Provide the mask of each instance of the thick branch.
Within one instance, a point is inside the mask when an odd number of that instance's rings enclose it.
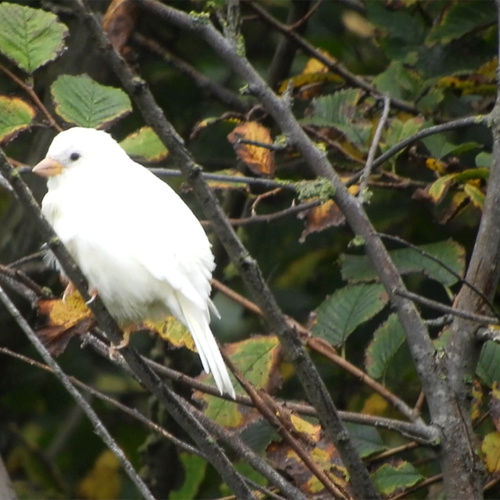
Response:
[[[73,0],[73,4],[78,14],[97,41],[103,55],[120,79],[125,89],[133,98],[144,119],[155,131],[178,162],[203,208],[205,213],[214,223],[214,229],[238,270],[258,305],[262,308],[270,328],[278,335],[287,355],[295,367],[300,380],[318,414],[328,436],[336,445],[359,497],[368,498],[379,498],[368,472],[349,437],[348,433],[340,418],[327,389],[295,330],[290,328],[267,285],[256,262],[249,254],[238,238],[213,194],[199,174],[200,168],[196,165],[177,134],[165,117],[145,83],[132,72],[128,66],[112,48],[97,22],[88,9],[79,1]],[[216,51],[225,59],[229,56],[234,57],[235,50],[232,44],[224,39],[206,20],[177,11],[155,2],[140,2],[153,12],[194,32],[210,33],[222,42]],[[204,38],[211,44],[209,37]],[[273,105],[268,110],[273,112]],[[240,70],[232,64],[233,69]],[[267,85],[261,80],[262,85]]]
[[[95,433],[101,438],[118,459],[126,472],[144,498],[150,500],[155,500],[147,487],[117,444],[102,423],[97,415],[89,404],[82,396],[74,386],[40,341],[35,333],[17,309],[3,289],[0,286],[0,300],[5,306],[14,319],[44,360],[50,367],[55,375],[85,413],[93,425]]]
[[[121,352],[134,373],[143,385],[160,400],[180,426],[190,435],[204,453],[209,456],[212,463],[235,494],[244,498],[254,498],[251,493],[219,446],[214,442],[210,435],[193,415],[181,405],[178,398],[143,361],[135,350],[125,347]],[[0,172],[9,180],[28,214],[38,222],[36,226],[41,235],[47,242],[61,264],[66,274],[86,301],[90,299],[87,282],[69,253],[41,213],[39,207],[28,188],[19,175],[9,164],[3,152],[0,149]],[[89,306],[100,325],[114,344],[118,344],[122,338],[122,334],[116,323],[107,311],[98,295],[94,300],[90,301]]]

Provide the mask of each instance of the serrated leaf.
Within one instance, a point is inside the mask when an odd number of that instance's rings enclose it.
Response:
[[[62,75],[51,85],[51,93],[54,100],[56,113],[66,121],[81,127],[94,128],[102,128],[118,120],[132,111],[130,99],[121,89],[107,86],[101,85],[86,75],[73,76],[69,75]]]
[[[274,336],[256,336],[249,339],[226,346],[225,353],[232,361],[247,380],[259,389],[265,389],[269,392],[273,392],[282,383],[278,368],[281,357],[281,350],[278,338]],[[195,397],[206,402],[205,414],[213,420],[225,427],[240,427],[256,416],[255,410],[238,405],[216,397],[196,392]],[[204,374],[199,378],[215,386],[212,375]],[[230,375],[237,393],[244,392],[232,375]]]
[[[164,159],[168,156],[168,149],[163,144],[151,127],[146,126],[130,134],[120,142],[121,147],[131,156],[141,158],[145,161],[150,162],[158,162]]]
[[[378,431],[374,427],[346,422],[345,424],[355,447],[360,456],[364,458],[387,449],[382,440]]]
[[[483,382],[490,387],[496,382],[500,382],[500,345],[492,341],[487,341],[483,346],[477,367],[476,372]]]
[[[368,347],[366,353],[366,369],[369,375],[376,379],[381,379],[387,370],[389,363],[403,344],[405,340],[405,334],[401,324],[396,314],[391,314],[386,322],[377,329],[375,333],[372,341]]]
[[[311,104],[312,112],[311,116],[300,121],[304,124],[325,127],[335,128],[346,136],[346,138],[358,147],[364,150],[367,146],[372,127],[370,123],[358,120],[355,120],[357,104],[360,98],[363,94],[358,88],[338,91],[331,95],[323,96],[314,99]]]
[[[487,469],[491,473],[495,473],[500,471],[500,432],[496,431],[490,433],[485,436],[483,442],[481,446],[481,450],[485,457],[485,461]]]
[[[477,27],[489,23],[496,15],[494,5],[487,2],[454,2],[444,14],[438,24],[434,25],[426,39],[426,43],[431,44],[435,43],[446,44],[462,36]]]
[[[389,251],[389,253],[400,274],[407,274],[413,272],[423,272],[426,276],[439,282],[446,286],[450,286],[457,282],[457,278],[433,260],[410,248]],[[465,249],[453,240],[448,240],[440,242],[417,247],[437,258],[462,277],[465,267]],[[378,275],[366,256],[357,256],[344,254],[341,258],[341,271],[344,279],[350,281],[368,281],[376,279]]]
[[[399,61],[393,61],[384,72],[380,73],[373,81],[377,89],[381,92],[385,93],[393,98],[402,99],[410,101],[416,100],[422,92],[423,86],[422,77],[415,71],[407,69],[403,63]]]
[[[60,23],[54,14],[38,9],[3,2],[0,6],[0,51],[20,68],[30,74],[43,65],[59,56],[65,49],[64,39],[68,34],[68,29],[64,24]]]
[[[414,117],[404,121],[396,118],[391,121],[391,124],[384,137],[386,143],[380,148],[384,151],[413,135],[424,127],[425,123],[423,117]],[[401,150],[398,154],[402,154]]]
[[[409,463],[401,460],[398,465],[384,464],[371,475],[374,482],[379,492],[386,496],[393,494],[397,490],[401,488],[410,488],[425,478]]]
[[[0,96],[0,143],[4,143],[7,142],[13,138],[21,131],[29,128],[36,114],[35,109],[20,98],[14,97]]]
[[[371,284],[369,285],[349,285],[336,291],[333,295],[325,300],[316,310],[317,316],[315,323],[312,328],[312,333],[335,346],[339,346],[343,344],[351,333],[361,324],[369,319],[382,310],[388,301],[388,296],[383,286],[379,284]]]

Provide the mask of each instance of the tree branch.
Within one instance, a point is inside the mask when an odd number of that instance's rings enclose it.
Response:
[[[270,329],[277,334],[286,354],[294,365],[300,380],[313,405],[317,409],[319,417],[329,438],[334,442],[351,477],[352,483],[359,497],[368,498],[379,498],[367,470],[359,456],[340,418],[327,389],[295,330],[289,326],[267,285],[256,262],[249,254],[238,238],[213,194],[199,174],[200,170],[183,144],[182,140],[165,117],[163,112],[156,103],[145,82],[134,74],[122,58],[114,51],[98,23],[91,13],[86,4],[77,0],[71,0],[75,10],[95,39],[103,55],[120,79],[124,88],[132,97],[147,123],[152,127],[173,156],[178,162],[206,214],[214,223],[214,230],[227,251],[257,303],[263,310]],[[155,2],[138,1],[152,12],[192,32],[202,34],[210,45],[214,36],[219,42],[217,53],[226,60],[237,57],[247,68],[251,68],[246,60],[236,55],[233,45],[211,26],[208,20],[200,20],[197,16],[184,13]],[[253,78],[246,78],[232,62],[231,67],[252,84]],[[268,110],[273,113],[272,105]],[[261,79],[261,84],[267,87]]]
[[[143,497],[149,500],[155,500],[153,496],[145,484],[139,476],[121,449],[117,444],[104,426],[95,412],[74,386],[66,375],[48,352],[29,325],[12,302],[0,285],[0,300],[5,306],[18,325],[22,330],[67,391],[72,396],[88,417],[96,433],[116,456],[127,474]]]
[[[142,360],[134,349],[125,346],[121,353],[142,385],[155,395],[181,427],[190,435],[204,453],[210,457],[211,462],[236,495],[250,499],[254,497],[241,479],[221,448],[212,440],[210,435],[204,428],[180,402],[178,397],[172,392]],[[69,253],[41,213],[38,205],[28,188],[19,175],[9,164],[2,150],[0,148],[0,171],[11,183],[26,211],[37,223],[36,227],[55,255],[62,266],[66,274],[81,294],[85,301],[89,301],[88,285],[86,280]],[[90,301],[89,306],[100,325],[114,344],[118,345],[122,338],[122,334],[115,321],[108,313],[98,295],[94,300]]]

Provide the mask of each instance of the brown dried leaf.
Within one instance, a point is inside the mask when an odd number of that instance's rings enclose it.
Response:
[[[95,320],[91,312],[78,292],[76,292],[66,297],[65,301],[60,299],[50,300],[39,300],[37,304],[39,313],[48,317],[48,321],[47,325],[37,331],[39,337],[51,354],[57,356],[64,351],[69,341],[73,336],[84,334],[95,325]]]
[[[298,214],[298,218],[306,220],[305,227],[298,242],[303,243],[308,235],[315,232],[319,232],[330,227],[344,225],[345,218],[339,208],[333,200],[328,200],[328,201],[318,206]],[[311,200],[304,200],[304,202],[313,201]]]
[[[492,390],[489,404],[491,416],[494,424],[498,432],[500,432],[500,388],[499,383],[495,381],[492,386]]]
[[[273,176],[275,169],[275,165],[274,152],[265,147],[240,143],[240,139],[244,139],[271,145],[273,142],[271,135],[268,129],[256,121],[240,123],[227,137],[229,141],[233,146],[237,155],[249,168],[255,174],[260,175]]]
[[[130,0],[113,0],[109,6],[103,18],[102,26],[115,50],[123,55],[128,52],[127,43],[132,34],[135,29],[140,12],[139,6]]]
[[[297,416],[292,414],[290,420],[296,432],[302,434],[306,434],[310,443],[309,455],[313,460],[330,478],[341,490],[348,491],[347,472],[341,461],[337,451],[332,443],[322,437],[320,425],[314,425]],[[275,468],[291,477],[295,484],[299,488],[308,496],[319,493],[324,491],[324,486],[309,470],[295,452],[287,444],[273,442],[267,448],[267,456]]]

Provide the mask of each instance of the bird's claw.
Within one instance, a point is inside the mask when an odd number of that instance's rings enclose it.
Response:
[[[109,350],[109,354],[110,358],[115,357],[118,351],[128,346],[128,345],[130,341],[130,337],[132,332],[128,330],[124,330],[124,336],[122,340],[118,345],[112,344],[110,345]]]
[[[98,295],[98,292],[96,288],[93,287],[88,290],[90,297],[90,299],[84,303],[86,304],[87,305],[88,305],[92,303]]]
[[[65,304],[67,299],[67,298],[74,293],[75,293],[76,289],[75,285],[70,281],[68,281],[64,291],[63,294],[62,299]]]

